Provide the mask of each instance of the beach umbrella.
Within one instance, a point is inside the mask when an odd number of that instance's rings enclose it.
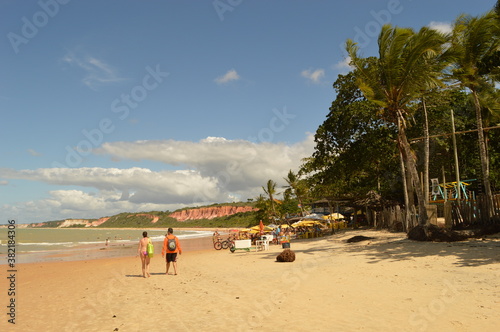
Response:
[[[321,224],[322,223],[318,220],[303,220],[299,222],[296,226],[312,226],[317,224]]]
[[[261,231],[260,225],[256,225],[256,226],[251,227],[251,231],[252,230],[259,232]],[[268,226],[264,226],[262,230],[262,231],[266,232],[271,231],[274,229]]]

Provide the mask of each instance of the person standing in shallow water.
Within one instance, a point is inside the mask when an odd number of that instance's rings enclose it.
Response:
[[[150,240],[146,231],[144,231],[143,234],[143,238],[139,241],[138,252],[139,255],[141,259],[143,278],[150,277],[149,268],[150,262],[150,258],[147,252],[147,248],[148,242],[149,244],[151,240]]]
[[[162,250],[162,257],[166,256],[166,276],[168,274],[171,262],[173,265],[174,271],[174,275],[177,275],[177,254],[182,254],[182,251],[179,240],[176,236],[173,235],[173,228],[168,228],[167,234],[165,237]]]

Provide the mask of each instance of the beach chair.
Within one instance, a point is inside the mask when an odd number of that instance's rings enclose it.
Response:
[[[271,235],[264,235],[262,236],[261,237],[261,250],[269,250],[269,246],[270,244],[273,240],[273,236]]]

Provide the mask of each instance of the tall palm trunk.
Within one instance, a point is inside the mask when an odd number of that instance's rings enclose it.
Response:
[[[398,122],[398,139],[401,146],[403,150],[403,154],[405,158],[406,166],[410,180],[411,184],[413,185],[413,189],[417,197],[419,216],[419,225],[426,226],[428,220],[427,213],[426,202],[422,188],[420,184],[419,177],[416,166],[415,160],[408,141],[403,123],[402,115],[400,111],[397,116],[402,118]]]
[[[429,173],[430,145],[429,134],[428,117],[427,110],[425,100],[426,99],[422,98],[423,109],[424,113],[424,138],[425,136],[424,143],[424,182],[424,196],[426,200],[426,204],[429,197]]]
[[[411,225],[410,224],[410,207],[408,189],[407,182],[407,178],[404,159],[401,147],[400,150],[400,160],[401,172],[402,176],[403,188],[405,207],[405,218],[404,231],[406,231],[407,232]]]
[[[476,112],[476,117],[478,133],[478,140],[480,156],[483,179],[484,192],[487,198],[490,208],[491,209],[493,205],[492,194],[489,176],[489,161],[488,161],[486,144],[484,134],[483,123],[481,111],[481,107],[477,93],[476,89],[471,89],[474,101]],[[491,210],[490,214],[491,217]]]

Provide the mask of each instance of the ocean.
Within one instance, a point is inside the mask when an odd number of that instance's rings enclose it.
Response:
[[[15,253],[16,263],[27,263],[45,261],[77,260],[98,258],[131,256],[136,254],[138,243],[144,230],[128,229],[84,228],[15,228]],[[198,231],[174,230],[174,235],[178,236],[180,240],[207,237],[213,234],[209,231]],[[7,229],[3,228],[0,231],[0,264],[7,264],[8,241],[7,234]],[[157,251],[162,249],[157,243],[162,243],[167,230],[151,229],[146,229],[149,237],[153,240]]]

